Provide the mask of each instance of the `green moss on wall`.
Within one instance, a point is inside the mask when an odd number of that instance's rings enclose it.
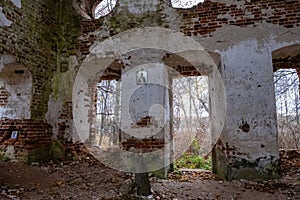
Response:
[[[57,160],[61,160],[65,159],[64,149],[62,145],[57,141],[56,140],[52,140],[52,142],[51,146],[49,150],[49,153],[51,158],[56,160],[59,159]]]

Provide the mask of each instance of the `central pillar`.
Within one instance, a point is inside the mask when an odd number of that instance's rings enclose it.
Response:
[[[171,144],[170,129],[170,106],[169,79],[167,67],[160,63],[151,63],[137,66],[125,68],[122,72],[121,117],[121,127],[122,133],[121,135],[122,145],[125,150],[133,153],[137,156],[140,157],[143,162],[135,163],[131,163],[133,171],[140,173],[148,172],[163,169],[163,175],[165,176],[167,172],[166,166],[168,166],[170,162],[170,142]]]

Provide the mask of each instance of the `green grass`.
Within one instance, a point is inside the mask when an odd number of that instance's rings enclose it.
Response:
[[[192,153],[184,153],[179,159],[174,162],[175,169],[176,168],[178,169],[183,168],[198,169],[202,169],[211,170],[211,158],[205,159],[202,157],[198,155],[196,155]]]

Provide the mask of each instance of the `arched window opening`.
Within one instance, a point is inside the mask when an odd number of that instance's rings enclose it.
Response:
[[[94,17],[95,19],[99,19],[101,17],[108,15],[114,8],[116,6],[117,0],[103,0],[95,7],[94,12]]]
[[[194,6],[199,5],[197,4],[202,3],[205,1],[203,0],[171,0],[172,7],[175,8],[182,8],[186,9],[191,8]]]
[[[279,148],[284,149],[299,149],[300,147],[300,105],[299,97],[300,91],[299,79],[300,73],[300,44],[295,44],[293,45],[287,46],[276,50],[272,52],[272,58],[274,73],[275,90],[276,100],[277,117],[278,127],[278,144]]]

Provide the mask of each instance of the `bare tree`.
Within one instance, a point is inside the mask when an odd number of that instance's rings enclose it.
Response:
[[[300,146],[300,133],[299,110],[299,81],[298,76],[296,70],[292,69],[281,69],[276,71],[274,75],[275,89],[276,100],[277,114],[278,123],[279,141],[279,147],[286,149],[294,148],[298,149]]]
[[[207,77],[183,77],[185,78],[174,79],[173,88],[173,106],[174,132],[178,140],[182,139],[185,130],[194,131],[196,132],[196,139],[198,140],[199,144],[203,144],[204,139],[207,135],[209,112],[208,98],[209,96],[208,92]]]
[[[118,137],[118,126],[120,118],[120,82],[113,80],[102,80],[97,86],[97,109],[96,114],[97,124],[99,135],[98,145],[106,147],[113,145],[117,145]]]

